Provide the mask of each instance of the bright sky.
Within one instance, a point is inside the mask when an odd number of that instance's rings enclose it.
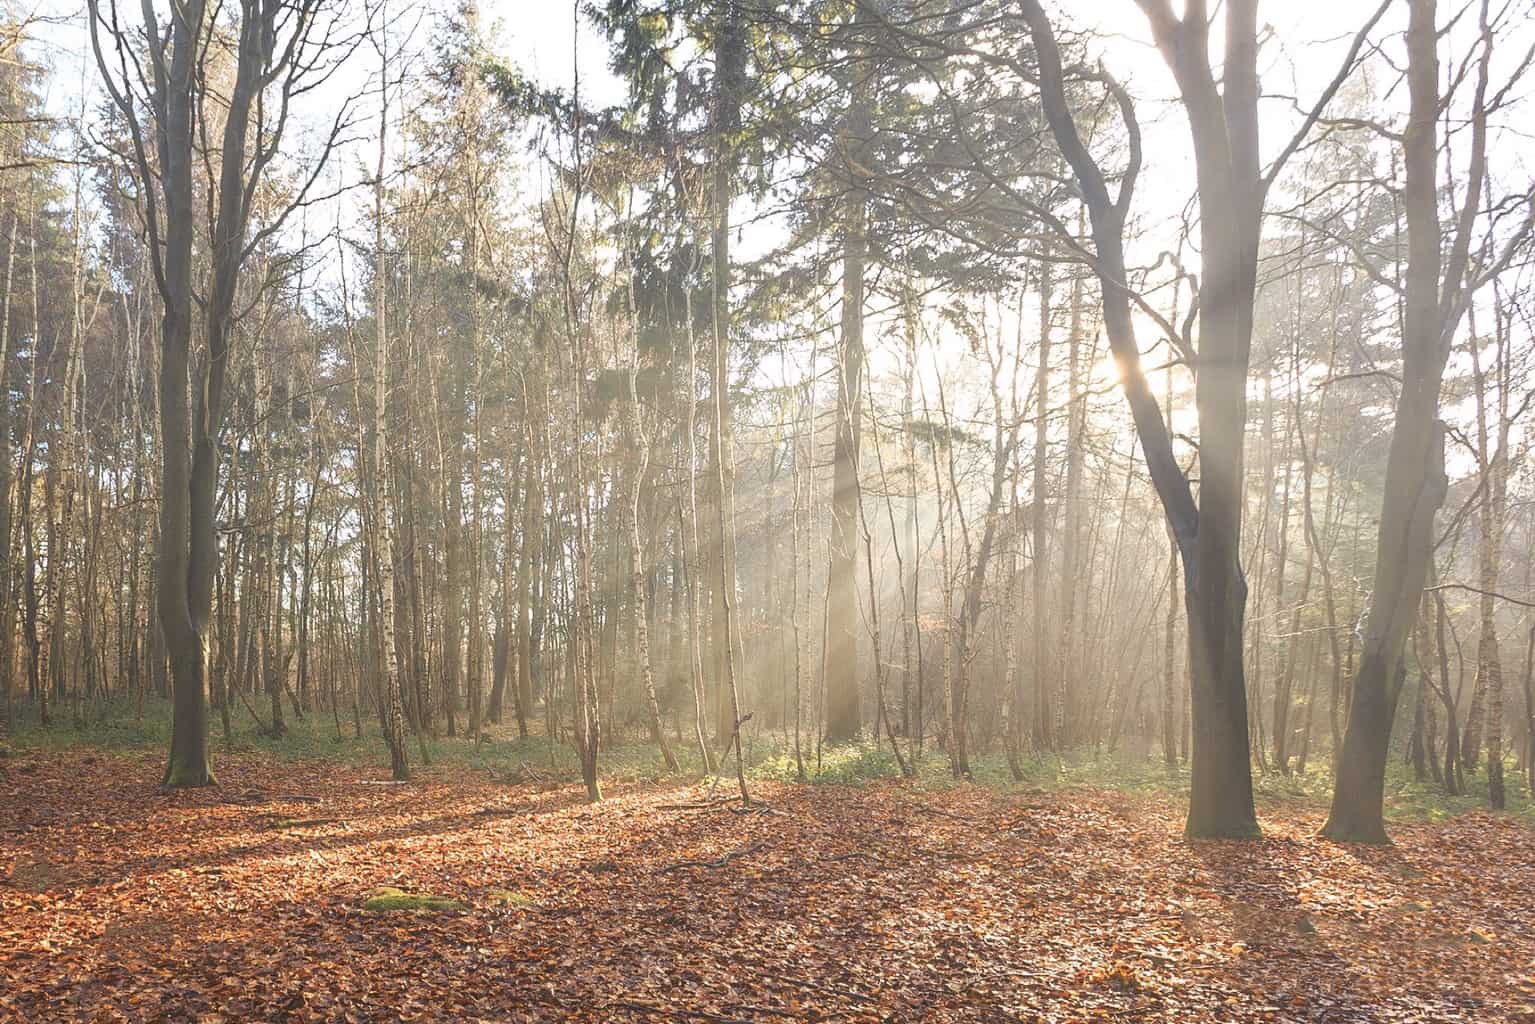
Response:
[[[540,82],[570,88],[575,60],[579,55],[583,90],[597,103],[621,102],[622,90],[606,69],[606,47],[600,36],[575,10],[584,0],[484,0],[481,6],[483,23],[494,28],[498,50]],[[1278,37],[1265,48],[1265,85],[1269,90],[1290,91],[1297,77],[1303,93],[1312,94],[1330,75],[1337,60],[1322,60],[1323,49],[1341,54],[1347,38],[1375,8],[1375,0],[1267,0],[1260,9],[1260,17],[1274,28]],[[1144,20],[1132,0],[1087,0],[1060,5],[1070,23],[1093,27],[1104,35],[1106,60],[1112,72],[1137,86],[1138,95],[1172,96],[1172,81],[1150,43]],[[83,61],[90,60],[81,4],[72,0],[22,0],[14,6],[43,14],[58,22],[40,31],[47,44],[43,57],[56,69],[55,88],[75,93]],[[119,0],[126,18],[136,17],[138,4],[130,0]],[[439,18],[456,4],[427,4]],[[1298,66],[1291,58],[1305,44],[1329,44],[1308,47]],[[402,10],[409,6],[399,0],[390,0],[390,6]],[[1387,15],[1387,23],[1400,22],[1396,11]],[[579,48],[571,45],[579,35]]]
[[[1104,65],[1135,95],[1145,140],[1145,165],[1132,212],[1142,232],[1129,253],[1132,263],[1148,264],[1174,245],[1180,217],[1193,196],[1194,176],[1186,121],[1176,100],[1176,88],[1134,0],[1056,0],[1058,23],[1097,31]],[[1265,37],[1259,65],[1265,92],[1260,128],[1266,161],[1288,141],[1300,119],[1297,106],[1308,109],[1336,72],[1354,34],[1376,10],[1379,0],[1263,0],[1258,13]],[[586,0],[482,0],[481,21],[491,33],[495,51],[540,84],[569,91],[579,64],[581,95],[585,104],[602,106],[623,103],[623,87],[607,70],[606,43],[577,10]],[[80,112],[82,85],[89,105],[102,100],[84,26],[83,5],[75,0],[21,0],[16,6],[37,10],[52,20],[37,33],[43,43],[32,55],[51,64],[47,101],[53,113],[68,118]],[[366,46],[300,120],[326,124],[341,97],[364,92],[377,75],[377,56]],[[1492,149],[1494,174],[1512,182],[1528,182],[1535,167],[1535,144],[1514,125],[1498,128]],[[411,43],[417,50],[427,43],[436,19],[457,11],[457,3],[411,5],[407,0],[372,0],[393,11],[428,10]],[[1372,35],[1400,63],[1406,3],[1395,0]],[[1504,61],[1516,60],[1529,45],[1535,26],[1517,23],[1497,44]],[[739,246],[744,254],[774,245],[779,229],[765,223]],[[337,175],[355,175],[361,159],[371,162],[372,140],[363,143],[364,156],[346,155],[335,161]],[[1456,30],[1452,50],[1464,53],[1474,20],[1465,18]],[[876,374],[894,371],[894,349],[882,353],[871,351]],[[1393,111],[1405,106],[1405,90],[1398,89],[1380,98]],[[1111,381],[1115,371],[1106,357],[1097,374],[1100,384]],[[130,22],[137,14],[137,0],[117,0]],[[1143,347],[1157,335],[1149,321],[1140,326]],[[1378,89],[1389,89],[1393,78],[1386,71],[1377,76]],[[1219,53],[1220,18],[1216,19],[1211,51]],[[1442,2],[1441,24],[1460,4]],[[884,325],[873,321],[868,328],[870,339],[880,337]],[[964,347],[939,344],[934,352],[954,354]],[[1189,268],[1198,270],[1197,253],[1184,253]],[[932,372],[958,372],[958,364],[932,368]],[[341,213],[344,224],[361,212]],[[1175,423],[1188,431],[1193,423]]]
[[[1064,22],[1094,27],[1103,37],[1104,64],[1136,94],[1147,137],[1147,168],[1137,208],[1142,217],[1170,216],[1178,212],[1192,189],[1186,125],[1173,100],[1176,91],[1164,63],[1151,45],[1145,20],[1132,0],[1083,0],[1058,6]],[[623,102],[622,88],[606,68],[606,47],[600,36],[576,11],[582,0],[483,0],[481,21],[494,32],[496,49],[538,82],[569,89],[579,56],[583,97],[597,105]],[[1374,11],[1378,0],[1266,0],[1259,9],[1260,21],[1274,30],[1262,55],[1263,84],[1267,93],[1297,97],[1307,106],[1331,78],[1352,35]],[[52,65],[49,105],[59,115],[79,111],[79,89],[83,81],[93,100],[100,94],[83,27],[82,5],[74,0],[36,0],[36,9],[58,21],[40,31],[46,50],[34,54]],[[1297,119],[1291,102],[1274,98],[1265,104],[1262,128],[1265,153],[1271,156],[1288,137]],[[331,97],[362,90],[377,60],[366,48],[326,94]],[[1394,3],[1374,35],[1378,40],[1402,26],[1406,4]],[[133,0],[119,0],[126,18],[136,16],[138,4]],[[415,33],[418,46],[427,39],[429,23]],[[445,3],[435,6],[437,18],[458,5]],[[396,11],[409,8],[402,0],[385,0]],[[1520,160],[1527,162],[1528,146],[1519,146]],[[326,111],[310,110],[316,120]]]
[[[1186,122],[1175,99],[1176,89],[1134,0],[1081,0],[1057,4],[1061,23],[1094,28],[1102,38],[1104,64],[1136,95],[1145,138],[1146,163],[1133,210],[1145,235],[1131,254],[1132,262],[1154,262],[1157,252],[1172,248],[1176,222],[1193,194],[1193,170]],[[1267,30],[1260,68],[1266,93],[1261,128],[1266,159],[1281,149],[1299,121],[1295,103],[1308,108],[1334,74],[1352,37],[1376,9],[1379,0],[1264,0],[1259,9],[1260,24]],[[586,0],[483,0],[481,23],[492,32],[495,49],[529,76],[548,86],[571,89],[579,59],[582,100],[598,106],[623,102],[623,89],[606,68],[606,43],[577,10]],[[49,107],[64,117],[80,111],[82,83],[92,104],[101,99],[84,29],[83,9],[77,0],[31,0],[56,21],[39,32],[46,44],[33,53],[51,64]],[[303,116],[312,123],[325,122],[341,96],[362,92],[377,73],[377,56],[366,46]],[[1495,175],[1500,164],[1509,180],[1528,181],[1535,163],[1535,144],[1507,127],[1494,141]],[[1396,0],[1372,36],[1399,58],[1406,4]],[[434,18],[458,9],[456,2],[414,7],[432,12],[415,32],[414,47],[428,42]],[[1529,40],[1499,38],[1499,51],[1510,61],[1521,55]],[[372,0],[394,11],[413,10],[408,0]],[[1382,98],[1394,109],[1406,103],[1403,89]],[[129,21],[137,15],[137,0],[118,0]],[[337,160],[339,174],[351,174],[358,160]],[[745,238],[742,251],[760,250],[762,239]],[[1441,23],[1460,5],[1446,2]],[[1515,36],[1535,32],[1527,24],[1508,34]],[[1220,18],[1211,50],[1218,52]],[[1457,34],[1476,28],[1468,18]],[[1391,82],[1382,74],[1382,89]],[[357,0],[347,10],[361,9]]]

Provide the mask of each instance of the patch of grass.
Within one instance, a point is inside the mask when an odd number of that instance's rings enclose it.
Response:
[[[456,764],[487,772],[496,778],[514,782],[538,781],[542,779],[568,780],[579,777],[580,767],[577,750],[563,742],[551,742],[546,736],[512,737],[500,738],[493,731],[478,746],[467,741],[435,741],[432,745],[433,763]],[[599,771],[604,782],[654,782],[670,777],[659,748],[647,742],[615,742],[599,753]],[[703,775],[704,767],[696,747],[679,748],[675,743],[672,749],[679,763],[679,775]]]
[[[25,713],[21,707],[13,720],[10,740],[16,749],[64,750],[82,746],[118,753],[155,749],[168,750],[171,731],[170,701],[145,701],[141,714],[133,701],[98,701],[78,709],[54,707],[52,722],[45,727],[35,714]]]
[[[1430,779],[1424,782],[1417,781],[1409,767],[1394,760],[1388,768],[1385,791],[1385,804],[1388,818],[1436,822],[1445,820],[1456,815],[1488,807],[1488,785],[1485,764],[1466,778],[1468,792],[1451,796]],[[1522,774],[1516,771],[1513,760],[1505,760],[1505,789],[1508,812],[1535,824],[1535,805]]]
[[[521,890],[505,889],[491,890],[489,894],[492,901],[503,906],[518,908],[524,908],[536,905],[536,901],[527,893]]]
[[[818,761],[814,753],[805,757],[806,781],[817,784],[861,785],[874,780],[900,776],[898,761],[887,747],[876,747],[866,744],[847,744],[823,748]],[[792,752],[780,752],[767,755],[752,768],[752,778],[793,781],[797,778],[797,767]]]
[[[395,887],[382,887],[363,901],[363,910],[373,913],[381,913],[407,911],[426,911],[439,912],[465,910],[468,906],[463,901],[439,896],[411,893]]]
[[[1004,753],[988,753],[972,759],[972,778],[978,783],[1008,789],[1055,791],[1078,788],[1107,789],[1134,792],[1186,795],[1189,785],[1187,769],[1182,766],[1170,769],[1159,760],[1087,748],[1060,753],[1036,752],[1020,757],[1021,778],[1015,780]],[[946,773],[947,760],[940,755],[931,759]]]

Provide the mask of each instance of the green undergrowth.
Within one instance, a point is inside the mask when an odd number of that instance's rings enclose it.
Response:
[[[230,735],[226,740],[217,711],[210,715],[210,749],[214,762],[230,754],[264,753],[287,760],[319,760],[387,770],[387,755],[378,723],[366,719],[359,726],[345,715],[338,721],[328,713],[286,717],[284,734],[277,738],[262,730],[243,707],[231,717]],[[171,732],[171,703],[166,700],[146,700],[141,709],[131,702],[97,702],[67,713],[55,712],[49,725],[42,724],[34,714],[18,714],[6,742],[15,749],[63,750],[85,748],[118,753],[157,753],[169,748]],[[407,750],[413,772],[455,768],[482,771],[509,782],[567,781],[580,775],[578,752],[568,743],[539,735],[519,737],[515,722],[487,726],[478,744],[465,735],[429,737],[426,741],[427,761],[423,765],[419,738],[407,736]],[[670,776],[658,746],[637,739],[623,738],[608,745],[601,753],[600,769],[604,782],[652,782]],[[702,776],[705,767],[696,746],[673,743],[682,776]],[[748,753],[767,749],[760,744],[752,744]],[[462,731],[467,723],[461,714],[457,725]]]
[[[915,787],[937,790],[960,785],[980,785],[1006,792],[1055,792],[1082,789],[1110,790],[1186,800],[1190,779],[1186,764],[1169,768],[1157,757],[1085,748],[1060,754],[1031,754],[1020,759],[1021,779],[1014,779],[1005,755],[994,751],[973,756],[970,779],[955,779],[942,750],[930,744],[917,764]],[[80,708],[56,708],[50,726],[19,714],[3,744],[13,756],[30,749],[61,750],[81,747],[121,753],[160,754],[170,746],[170,702],[152,700],[140,711],[131,703],[100,702]],[[421,764],[419,740],[410,736],[408,746],[413,772],[467,769],[513,784],[567,783],[579,778],[579,759],[573,746],[539,734],[519,739],[514,723],[488,726],[479,744],[463,736],[428,739],[429,764]],[[263,753],[285,759],[335,761],[380,771],[387,771],[387,757],[377,723],[364,721],[360,737],[350,718],[335,719],[327,713],[288,719],[286,733],[277,739],[263,733],[242,707],[226,741],[217,714],[212,719],[211,751],[214,761],[232,753]],[[1488,806],[1485,767],[1467,778],[1468,793],[1451,797],[1434,781],[1418,782],[1400,756],[1393,755],[1387,773],[1386,812],[1394,820],[1439,821]],[[800,743],[806,783],[854,786],[901,778],[900,767],[887,742],[817,747],[812,737]],[[1325,751],[1302,774],[1253,771],[1255,794],[1260,808],[1293,805],[1326,808],[1334,783]],[[668,772],[657,746],[628,736],[610,744],[600,754],[599,771],[605,783],[644,783],[679,777]],[[743,746],[749,779],[794,782],[800,779],[791,737],[762,731],[746,735]],[[1509,760],[1505,772],[1510,813],[1535,824],[1535,810],[1525,780]],[[703,760],[690,736],[686,742],[672,741],[682,779],[705,776]],[[732,762],[722,768],[732,775]]]
[[[965,785],[981,785],[1009,792],[1035,793],[1086,790],[1109,790],[1182,800],[1187,799],[1191,781],[1186,763],[1170,768],[1160,759],[1083,748],[1061,754],[1027,755],[1019,763],[1021,778],[1015,780],[1004,753],[972,756],[970,779],[955,779],[943,752],[932,749],[918,761],[915,785],[926,790]],[[1485,767],[1467,778],[1468,793],[1450,796],[1434,781],[1417,782],[1410,767],[1394,755],[1387,770],[1385,805],[1387,818],[1404,821],[1439,821],[1488,806]],[[901,775],[897,761],[887,744],[856,744],[821,750],[819,761],[813,748],[805,753],[805,781],[814,784],[860,785]],[[1334,779],[1327,759],[1311,765],[1304,774],[1253,771],[1254,794],[1259,807],[1310,806],[1324,811],[1331,798]],[[1523,778],[1510,758],[1505,771],[1509,813],[1535,824],[1535,805]],[[792,752],[780,752],[757,765],[755,776],[793,782],[799,776]]]

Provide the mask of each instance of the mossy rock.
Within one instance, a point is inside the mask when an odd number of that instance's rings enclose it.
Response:
[[[465,910],[467,905],[462,901],[440,896],[412,893],[393,887],[382,887],[364,900],[363,907],[365,911],[377,913],[403,911],[432,911],[437,912]]]
[[[490,891],[489,895],[492,901],[502,906],[519,908],[535,906],[535,901],[526,891],[509,889],[498,889]]]

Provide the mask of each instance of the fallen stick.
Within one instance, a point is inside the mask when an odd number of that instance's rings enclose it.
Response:
[[[735,859],[761,850],[766,845],[760,841],[727,854],[717,860],[709,861],[682,861],[657,869],[657,873],[667,873],[689,867],[717,869],[723,867]]]
[[[503,780],[515,784],[530,782],[544,783],[551,780],[551,775],[541,772],[528,762],[522,761],[504,774]],[[491,774],[494,778],[496,773],[492,770]]]
[[[976,820],[936,808],[924,803],[919,802],[915,804],[918,809],[927,813],[946,818],[969,825],[977,824]]]
[[[697,802],[663,804],[657,805],[657,810],[684,810],[707,809],[735,802],[737,797],[725,797]]]

